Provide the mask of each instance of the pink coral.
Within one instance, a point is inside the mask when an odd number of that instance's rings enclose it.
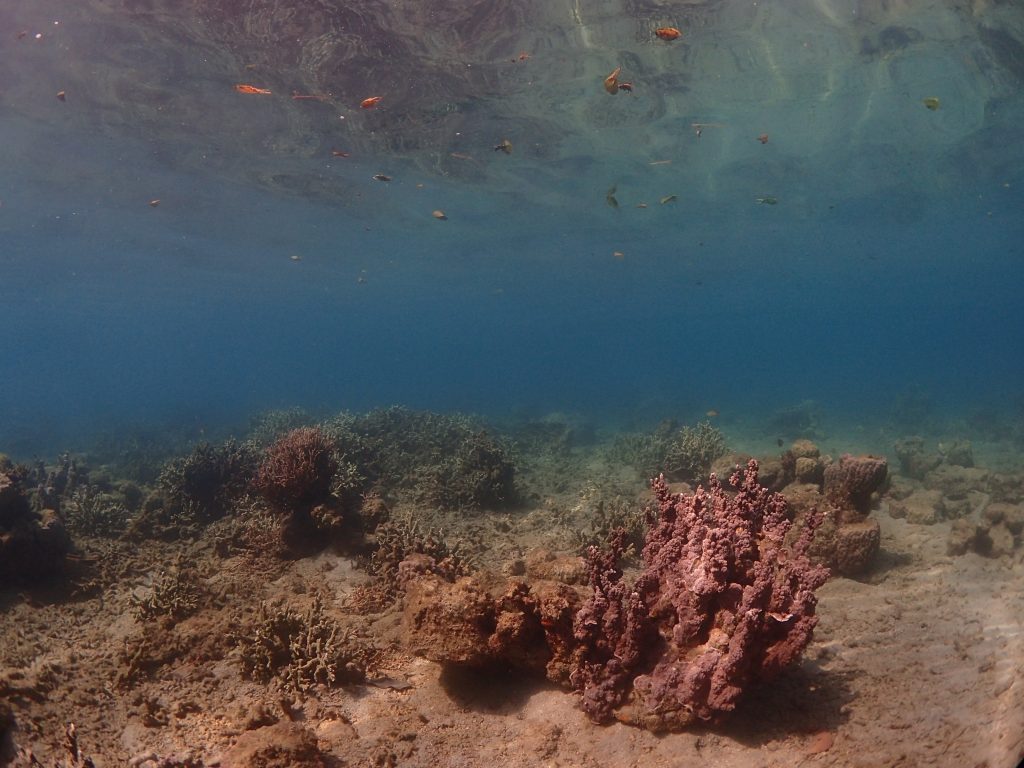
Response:
[[[811,564],[807,552],[821,517],[811,513],[796,542],[785,544],[791,524],[785,499],[757,484],[758,463],[752,459],[744,472],[736,471],[730,481],[736,493],[730,497],[713,474],[707,489],[700,488],[692,495],[671,495],[663,477],[652,482],[658,502],[658,519],[648,532],[643,553],[643,569],[631,587],[624,582],[617,564],[622,548],[621,537],[613,539],[610,553],[590,552],[592,594],[574,618],[576,653],[572,682],[583,693],[582,707],[597,722],[616,718],[654,730],[674,730],[696,721],[716,722],[733,710],[744,691],[755,683],[769,679],[801,656],[817,623],[815,590],[829,577],[828,569]]]

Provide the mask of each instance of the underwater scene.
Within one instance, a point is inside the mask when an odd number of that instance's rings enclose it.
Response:
[[[58,768],[631,767],[1016,767],[1024,750],[1024,1],[1003,0],[3,0],[0,20],[0,765]]]

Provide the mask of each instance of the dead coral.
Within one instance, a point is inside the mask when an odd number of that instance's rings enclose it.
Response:
[[[286,607],[261,605],[250,635],[235,637],[244,676],[255,681],[266,683],[275,679],[300,691],[305,691],[317,685],[331,686],[348,682],[361,682],[365,677],[369,651],[349,630],[344,629],[324,613],[323,601],[318,594],[305,614]]]

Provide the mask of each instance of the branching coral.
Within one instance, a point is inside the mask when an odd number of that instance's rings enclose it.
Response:
[[[231,504],[245,493],[255,468],[255,455],[249,447],[229,440],[220,447],[204,443],[197,445],[188,456],[171,460],[164,467],[158,479],[159,484],[170,501],[188,516],[200,521],[209,521],[220,517],[230,508]]]
[[[254,485],[261,495],[281,511],[292,512],[309,508],[328,497],[337,465],[332,442],[318,427],[303,427],[288,432],[269,447],[256,473]]]
[[[723,434],[708,422],[702,422],[693,427],[685,426],[677,432],[668,444],[663,461],[663,472],[670,480],[694,483],[702,481],[708,472],[713,461],[726,453],[726,446]]]
[[[275,677],[299,690],[306,690],[319,684],[330,685],[360,681],[364,678],[370,651],[350,633],[325,614],[322,600],[318,595],[307,612],[301,613],[292,609],[262,605],[252,635],[238,638],[238,646],[244,675],[259,682],[268,682]]]
[[[785,500],[757,483],[757,462],[752,460],[746,469],[730,478],[737,494],[729,497],[715,476],[692,495],[671,495],[663,478],[653,481],[658,503],[658,519],[646,536],[642,571],[633,584],[626,586],[616,564],[623,544],[621,534],[613,539],[609,554],[591,549],[590,564],[594,594],[575,616],[574,627],[578,647],[573,682],[583,693],[583,708],[598,722],[614,717],[655,730],[674,730],[696,721],[716,722],[733,710],[744,691],[752,684],[772,677],[803,654],[816,624],[814,591],[829,577],[827,569],[811,564],[807,552],[821,517],[811,515],[791,548],[783,543],[791,525]]]

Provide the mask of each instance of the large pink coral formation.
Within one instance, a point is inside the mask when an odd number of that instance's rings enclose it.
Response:
[[[652,482],[658,503],[658,518],[648,532],[643,553],[643,569],[632,585],[627,585],[617,564],[623,545],[622,537],[613,537],[608,554],[591,549],[590,562],[593,593],[574,617],[575,667],[570,680],[582,693],[582,707],[599,723],[614,718],[653,730],[678,730],[696,721],[716,722],[732,711],[743,693],[754,683],[768,680],[802,656],[817,622],[815,590],[828,579],[828,569],[811,563],[807,552],[821,517],[812,513],[792,546],[785,543],[791,523],[785,498],[758,485],[756,460],[751,460],[745,471],[735,471],[730,482],[736,493],[730,496],[713,474],[708,486],[690,495],[671,495],[663,477]]]

